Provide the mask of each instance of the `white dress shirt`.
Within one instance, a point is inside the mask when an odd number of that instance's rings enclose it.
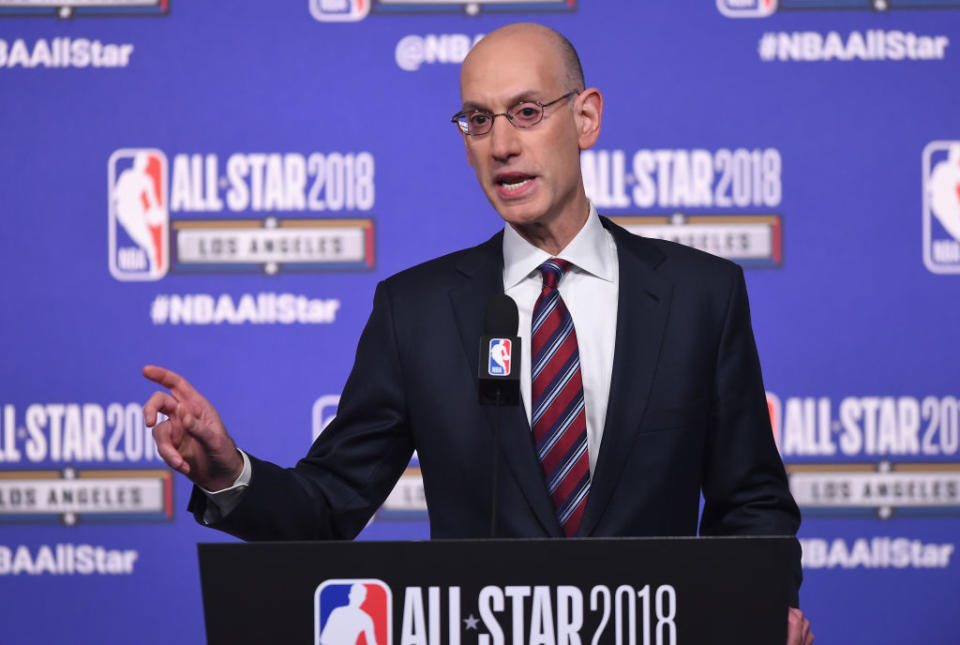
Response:
[[[590,472],[594,472],[603,432],[609,395],[615,345],[619,279],[619,265],[616,244],[611,234],[603,226],[592,203],[587,221],[571,242],[557,255],[553,256],[526,241],[509,224],[505,227],[503,241],[504,272],[503,281],[506,294],[516,302],[519,314],[519,332],[522,348],[520,380],[521,393],[528,420],[531,415],[531,324],[533,308],[542,290],[542,278],[538,266],[554,256],[572,263],[559,284],[560,294],[572,317],[579,349],[585,408]]]
[[[552,256],[567,260],[571,265],[559,283],[559,291],[572,317],[579,347],[586,419],[590,475],[594,472],[602,436],[609,395],[615,345],[619,279],[619,264],[616,246],[612,236],[602,225],[595,207],[591,204],[587,221],[570,243],[557,255],[553,256],[526,241],[509,225],[505,226],[503,240],[504,271],[503,280],[505,291],[517,304],[519,316],[519,335],[522,341],[521,395],[529,422],[531,405],[530,346],[532,311],[542,289],[542,277],[537,267]],[[203,519],[207,524],[216,521],[236,507],[251,478],[251,464],[246,454],[240,451],[244,462],[243,471],[230,488],[214,492],[202,489],[213,504],[208,504]]]

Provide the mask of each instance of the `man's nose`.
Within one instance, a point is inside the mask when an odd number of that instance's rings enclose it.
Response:
[[[520,154],[520,141],[518,129],[508,121],[507,115],[503,115],[496,118],[493,123],[490,134],[491,140],[491,155],[498,161],[507,161],[512,157]]]

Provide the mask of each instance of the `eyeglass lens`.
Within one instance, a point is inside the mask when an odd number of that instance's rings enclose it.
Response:
[[[531,102],[523,102],[510,109],[505,115],[476,111],[460,116],[457,120],[458,125],[466,134],[477,135],[484,134],[490,130],[496,116],[507,116],[514,126],[522,128],[530,127],[540,122],[543,115],[543,109],[539,104]]]

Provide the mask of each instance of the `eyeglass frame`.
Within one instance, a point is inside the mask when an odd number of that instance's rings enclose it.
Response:
[[[540,119],[534,123],[524,126],[518,125],[514,122],[514,118],[509,112],[497,113],[487,110],[477,109],[469,111],[463,110],[459,111],[451,118],[451,122],[455,124],[459,132],[466,136],[482,136],[492,131],[496,116],[504,116],[511,125],[518,129],[527,129],[535,126],[542,122],[545,112],[545,108],[549,107],[564,100],[582,93],[582,90],[571,90],[557,99],[544,103],[535,100],[523,99],[519,100],[510,110],[526,103],[531,103],[537,105],[540,109]],[[490,118],[490,125],[489,129],[481,133],[471,133],[464,130],[459,123],[459,119],[468,115],[468,114],[481,113]]]

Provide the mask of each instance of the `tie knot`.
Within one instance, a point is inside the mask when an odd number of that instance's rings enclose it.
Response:
[[[538,268],[542,274],[543,288],[556,288],[560,280],[566,271],[570,266],[570,262],[557,258],[552,258],[542,263]]]

